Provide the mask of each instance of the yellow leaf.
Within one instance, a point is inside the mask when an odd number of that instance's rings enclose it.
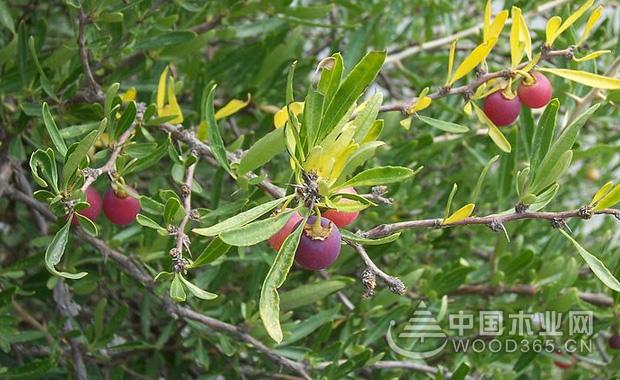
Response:
[[[170,82],[168,86],[168,101],[169,105],[167,107],[167,115],[178,115],[175,119],[171,120],[170,123],[179,124],[183,122],[183,117],[182,112],[176,98],[174,80],[171,76],[170,78]],[[161,116],[166,116],[165,114]]]
[[[527,64],[527,65],[522,68],[523,71],[529,73],[538,63],[541,57],[541,53],[537,53]]]
[[[588,0],[579,8],[564,21],[558,29],[556,33],[556,38],[569,28],[574,22],[578,19],[594,4],[594,0]]]
[[[183,115],[180,107],[177,101],[175,91],[174,79],[167,76],[168,71],[168,67],[166,67],[160,76],[156,98],[156,103],[159,117],[175,115],[177,117],[169,121],[170,123],[179,124],[183,122]]]
[[[620,89],[620,79],[608,77],[587,72],[568,69],[544,68],[539,68],[538,71],[547,72],[584,85],[601,89],[613,90]]]
[[[431,98],[427,96],[423,96],[425,97],[420,98],[413,104],[408,108],[407,112],[410,114],[423,110],[429,107],[432,102]]]
[[[511,27],[510,40],[511,64],[513,68],[518,66],[521,61],[523,54],[526,49],[527,42],[525,37],[526,33],[529,37],[529,32],[525,33],[522,29],[527,28],[523,20],[521,9],[513,6],[511,10],[512,20],[513,22]],[[531,40],[530,42],[530,50],[531,48]]]
[[[497,14],[491,25],[488,38],[485,40],[488,40],[493,38],[498,39],[498,38],[504,27],[507,20],[509,14],[507,10],[504,10]]]
[[[122,93],[121,99],[123,103],[128,103],[135,100],[136,98],[137,92],[135,87],[130,87],[123,95]]]
[[[620,200],[620,184],[618,184],[612,188],[593,208],[593,210],[597,211],[612,207],[616,205]]]
[[[471,203],[464,206],[455,212],[450,216],[442,221],[442,225],[447,225],[456,223],[461,221],[469,217],[472,213],[476,205]]]
[[[610,181],[609,181],[600,188],[597,192],[592,199],[591,203],[590,201],[590,206],[593,206],[599,202],[604,196],[608,194],[614,184]]]
[[[164,106],[164,104],[166,96],[166,83],[168,71],[168,66],[166,66],[166,67],[160,76],[159,81],[156,100],[157,109],[162,109]]]
[[[558,31],[562,22],[562,18],[558,16],[553,16],[552,18],[548,20],[546,27],[546,44],[547,46],[551,46],[557,37],[558,35]]]
[[[528,28],[522,13],[519,16],[520,22],[520,26],[519,30],[520,34],[520,43],[523,43],[524,52],[529,60],[533,59],[532,58],[532,45],[531,36]]]
[[[233,99],[229,101],[226,105],[218,110],[215,114],[216,121],[234,114],[238,112],[247,106],[250,103],[251,97],[249,93],[247,99],[248,100],[244,101],[237,99]]]
[[[574,61],[578,62],[582,62],[595,59],[605,54],[611,53],[611,51],[609,50],[600,50],[588,54],[585,56],[580,58],[574,57],[573,58]]]
[[[484,16],[483,33],[483,40],[486,41],[489,37],[491,25],[491,15],[492,11],[491,6],[491,0],[487,0],[487,2],[485,8]]]
[[[600,6],[594,10],[590,16],[587,22],[581,37],[576,46],[580,46],[588,37],[592,29],[596,23],[600,18],[602,16],[603,6]]]
[[[205,120],[204,120],[199,123],[196,134],[196,138],[204,143],[207,139],[207,135],[208,137],[207,130],[208,126]]]
[[[473,102],[469,101],[465,104],[464,108],[464,112],[468,115],[471,116],[472,112],[472,103]]]
[[[493,38],[475,48],[465,60],[460,64],[455,73],[448,84],[451,85],[469,73],[477,67],[480,63],[484,61],[490,52],[494,45],[497,40]]]
[[[450,52],[449,50],[448,70],[448,74],[446,82],[447,85],[449,83],[452,75],[454,62],[455,54],[457,43],[457,39],[456,39],[451,43]]]
[[[280,128],[284,126],[288,120],[289,116],[288,113],[287,106],[283,106],[274,116],[274,125],[276,128]],[[294,102],[290,104],[291,112],[296,116],[303,112],[304,104],[303,102]]]
[[[412,119],[412,117],[409,117],[400,121],[400,125],[407,130],[409,130],[411,125]]]
[[[511,153],[511,146],[510,144],[503,134],[475,103],[472,103],[474,107],[476,114],[480,121],[487,125],[489,129],[488,135],[497,146],[503,151],[507,153]]]

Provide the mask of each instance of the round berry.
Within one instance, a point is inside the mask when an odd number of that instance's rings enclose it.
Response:
[[[113,224],[120,225],[127,225],[132,223],[136,220],[136,216],[141,209],[139,200],[127,194],[117,194],[113,189],[109,189],[106,193],[103,200],[103,210],[106,216]]]
[[[279,250],[287,236],[291,234],[297,224],[302,218],[298,212],[294,212],[283,228],[268,239],[268,243],[274,250],[279,251]],[[291,209],[286,209],[287,211]]]
[[[563,369],[567,369],[571,368],[574,364],[574,359],[560,352],[556,352],[554,355],[555,355],[557,359],[553,362],[556,367]]]
[[[92,221],[96,220],[101,213],[102,205],[102,200],[100,195],[97,190],[93,187],[88,187],[85,191],[85,198],[89,205],[87,208],[76,213],[86,217]],[[77,216],[73,216],[71,223],[74,225],[78,225],[79,224]]]
[[[501,90],[491,94],[485,98],[483,109],[487,117],[497,126],[506,126],[511,124],[518,118],[520,111],[520,102],[518,97],[514,97],[512,100],[505,97]]]
[[[329,209],[322,214],[322,216],[332,221],[337,227],[341,228],[346,226],[354,222],[358,216],[360,212],[346,212],[340,211],[333,209]],[[349,187],[338,191],[341,193],[358,194],[353,187]],[[345,199],[343,202],[351,202],[353,201]]]
[[[521,82],[518,91],[519,98],[524,105],[534,109],[543,107],[547,105],[551,99],[552,95],[552,86],[549,80],[540,72],[532,72],[531,74],[535,77],[535,82],[531,84],[528,84],[524,81]]]
[[[611,336],[608,341],[608,344],[610,348],[618,350],[620,349],[620,334],[616,333]]]
[[[296,263],[305,269],[316,270],[324,269],[330,266],[337,258],[340,252],[341,246],[341,235],[337,226],[332,221],[322,217],[320,222],[321,226],[315,225],[316,220],[316,216],[311,216],[304,227],[296,253],[295,258]],[[299,221],[295,227],[301,223]]]

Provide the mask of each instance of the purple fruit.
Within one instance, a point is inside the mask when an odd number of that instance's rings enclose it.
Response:
[[[518,96],[511,99],[506,98],[501,90],[491,94],[485,98],[483,109],[487,117],[498,127],[510,125],[512,123],[518,118],[521,105]]]
[[[609,347],[616,350],[620,349],[620,334],[616,333],[609,338],[608,343]]]
[[[302,233],[295,257],[296,263],[305,269],[314,270],[324,269],[330,266],[337,258],[340,252],[341,246],[341,235],[337,226],[332,222],[325,218],[321,218],[321,228],[314,224],[316,220],[316,216],[309,217]]]
[[[90,206],[76,213],[86,217],[92,221],[95,221],[98,217],[102,209],[102,201],[101,197],[97,191],[94,187],[88,187],[85,191],[85,197]],[[78,225],[78,217],[74,215],[71,222],[74,225]]]

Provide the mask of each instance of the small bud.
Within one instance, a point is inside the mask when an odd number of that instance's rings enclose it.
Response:
[[[588,205],[581,207],[578,212],[578,216],[582,218],[583,219],[590,219],[592,216],[592,208]]]
[[[566,223],[563,219],[555,218],[551,220],[551,222],[552,226],[557,229],[564,228],[566,227]]]
[[[528,206],[521,202],[520,202],[515,205],[515,212],[519,214],[524,212],[527,211],[528,207]]]
[[[488,225],[488,226],[491,230],[495,232],[499,232],[503,230],[504,228],[503,224],[497,220],[492,220]]]

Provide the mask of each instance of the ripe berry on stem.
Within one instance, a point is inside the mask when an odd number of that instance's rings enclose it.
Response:
[[[360,212],[348,212],[340,211],[333,209],[329,209],[322,214],[322,216],[330,220],[337,226],[341,228],[346,226],[354,222],[358,216]],[[352,187],[351,187],[340,190],[339,192],[342,193],[357,194],[356,190]],[[349,200],[344,200],[344,202],[352,202]]]
[[[555,366],[561,369],[567,369],[571,368],[574,364],[574,359],[571,357],[560,352],[557,352],[554,354],[558,359],[553,362]]]
[[[337,226],[327,218],[321,218],[319,223],[316,216],[310,216],[301,235],[300,241],[296,251],[295,260],[297,264],[306,269],[315,270],[325,269],[331,265],[337,258],[340,252],[341,246],[341,235]],[[302,222],[298,222],[295,227],[296,227]]]
[[[298,212],[294,212],[288,221],[282,229],[268,239],[268,243],[274,250],[279,251],[279,250],[287,236],[291,234],[297,224],[302,218]],[[284,211],[288,211],[291,209],[287,209]]]
[[[96,220],[100,214],[102,209],[102,200],[100,195],[97,190],[93,187],[88,187],[85,191],[85,195],[86,201],[90,205],[85,209],[81,210],[77,213],[81,215],[86,217],[92,221]],[[74,215],[71,221],[72,225],[79,225],[78,217]]]
[[[106,216],[113,224],[120,225],[127,225],[133,223],[136,219],[136,217],[141,208],[139,200],[135,198],[123,191],[120,191],[110,188],[106,193],[103,200],[103,210]]]
[[[522,81],[518,89],[518,96],[522,103],[526,106],[534,109],[543,107],[547,105],[551,99],[553,91],[550,81],[540,72],[533,72],[529,73],[534,77],[535,81],[532,83],[527,83],[527,80]]]
[[[500,90],[491,94],[485,98],[483,109],[486,116],[497,126],[507,126],[514,122],[518,117],[520,113],[520,101],[518,97],[515,97],[509,100]]]
[[[609,347],[613,349],[620,350],[620,334],[616,333],[609,338],[608,343]]]

